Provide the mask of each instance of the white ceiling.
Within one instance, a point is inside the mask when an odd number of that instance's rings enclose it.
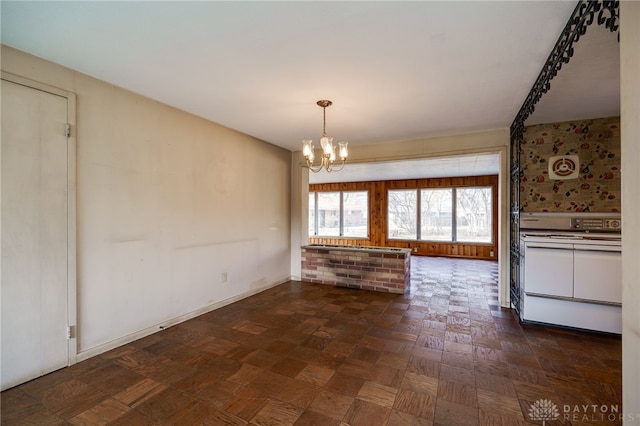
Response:
[[[355,145],[404,140],[508,127],[515,117],[574,8],[575,1],[303,1],[291,2],[269,1],[105,1],[1,1],[1,42],[213,121],[292,151],[299,150],[301,139],[318,139],[322,129],[322,109],[315,104],[318,99],[330,99],[335,103],[327,109],[327,134]],[[605,92],[617,83],[609,80],[598,103],[586,102],[582,97],[570,96],[560,111],[596,105],[617,103],[614,95]],[[591,82],[589,71],[580,76],[577,85]],[[601,66],[600,75],[610,72]],[[455,161],[474,163],[467,158]]]

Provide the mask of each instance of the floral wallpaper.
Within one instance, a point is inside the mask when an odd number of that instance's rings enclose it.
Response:
[[[536,212],[621,212],[620,139],[620,117],[615,117],[526,126],[520,157],[522,173],[521,178],[521,206],[523,211]],[[577,166],[578,177],[574,179],[551,179],[549,173],[549,158],[562,155],[577,155],[579,159]]]

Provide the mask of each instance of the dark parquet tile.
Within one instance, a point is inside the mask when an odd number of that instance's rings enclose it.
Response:
[[[252,419],[251,424],[258,426],[289,426],[295,424],[304,411],[304,410],[294,405],[277,400],[269,399],[263,409]]]
[[[76,379],[71,379],[64,382],[60,383],[45,391],[42,396],[42,406],[64,418],[70,419],[83,412],[104,401],[108,396],[87,384]]]
[[[454,381],[444,380],[440,380],[438,387],[438,402],[443,400],[455,403],[459,405],[463,405],[473,407],[477,407],[477,392],[474,386]]]
[[[340,426],[341,421],[331,418],[322,414],[310,411],[305,411],[298,419],[295,424],[297,426],[323,425],[324,426]]]
[[[306,409],[317,396],[321,389],[320,387],[301,381],[294,381],[289,385],[282,389],[276,396],[277,399],[291,404],[301,408]]]
[[[389,426],[431,426],[434,424],[432,420],[416,416],[404,412],[393,410],[387,424]]]
[[[322,390],[318,394],[309,406],[309,410],[318,413],[325,415],[337,420],[341,420],[349,409],[354,401],[354,398]]]
[[[227,380],[221,380],[205,387],[198,392],[196,396],[197,398],[210,404],[219,409],[222,409],[224,405],[241,392],[244,386]]]
[[[371,402],[364,401],[360,399],[356,399],[350,407],[343,420],[343,423],[354,426],[370,426],[376,424],[386,424],[392,409],[387,408]]]
[[[228,401],[224,406],[224,410],[229,413],[240,418],[248,421],[256,415],[266,404],[269,398],[268,394],[266,394],[256,389],[251,388],[247,388]]]
[[[148,378],[138,382],[131,386],[126,388],[115,395],[114,398],[115,399],[130,407],[134,408],[166,389],[167,386]]]
[[[496,262],[413,257],[411,290],[406,296],[360,291],[292,281],[1,393],[1,424],[6,425],[166,425],[272,425],[383,426],[522,425],[535,424],[528,411],[540,399],[550,400],[559,407],[589,404],[621,406],[621,338],[549,327],[518,324],[511,311],[498,306],[498,270]],[[559,418],[554,424],[578,425],[587,423]]]
[[[401,389],[398,393],[394,405],[394,409],[420,417],[428,419],[433,419],[435,410],[436,400],[435,396],[406,389]]]
[[[438,400],[437,406],[434,418],[434,425],[453,426],[473,426],[479,424],[479,414],[478,409],[471,407],[454,403],[446,400]]]
[[[194,409],[199,404],[196,398],[188,396],[174,388],[168,388],[146,400],[136,407],[136,410],[148,417],[162,423],[170,423],[183,415],[190,410]]]
[[[118,419],[131,410],[129,406],[125,405],[120,402],[110,398],[105,400],[76,416],[70,419],[70,423],[78,425],[93,425],[108,424],[113,421]]]

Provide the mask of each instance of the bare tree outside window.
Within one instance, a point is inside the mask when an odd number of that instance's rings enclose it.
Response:
[[[417,239],[417,190],[388,190],[388,238],[393,239],[408,239],[413,240]]]
[[[457,240],[467,242],[491,242],[492,236],[491,222],[492,220],[492,192],[490,187],[470,187],[457,189],[456,200],[456,206]]]
[[[343,209],[342,213],[343,223],[343,236],[348,237],[366,238],[368,235],[368,191],[349,191],[342,193],[343,199]]]
[[[492,204],[492,187],[459,187],[457,188],[436,188],[393,190],[388,190],[388,239],[464,242],[487,243],[492,242]],[[416,209],[419,203],[420,210]]]
[[[452,241],[452,189],[423,189],[420,194],[421,202],[421,240],[444,241]]]

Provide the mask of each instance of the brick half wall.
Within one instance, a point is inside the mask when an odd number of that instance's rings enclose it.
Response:
[[[318,283],[351,288],[402,294],[407,293],[410,287],[410,259],[411,253],[409,249],[401,249],[374,247],[361,247],[311,245],[302,247],[302,280],[307,282]]]

